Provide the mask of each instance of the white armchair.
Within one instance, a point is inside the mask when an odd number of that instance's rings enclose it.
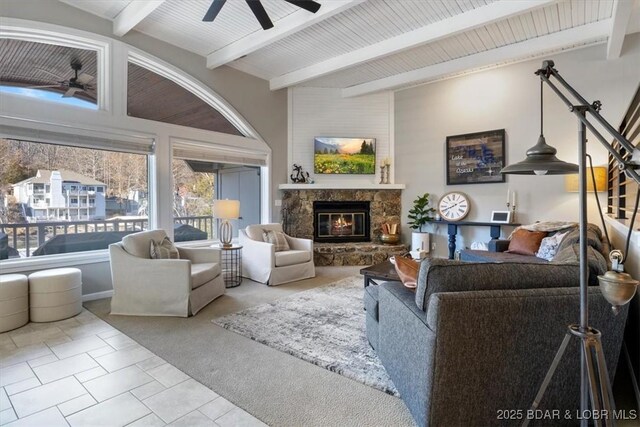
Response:
[[[313,240],[297,238],[285,235],[291,250],[275,252],[275,245],[263,241],[263,230],[272,230],[283,231],[281,224],[261,224],[259,225],[252,225],[239,230],[239,242],[243,247],[242,263],[243,267],[243,276],[258,282],[273,286],[308,278],[315,277],[315,268],[313,260]]]
[[[161,242],[166,236],[164,229],[136,233],[125,236],[122,241],[109,246],[113,293],[111,304],[111,314],[147,316],[172,316],[187,317],[193,315],[216,298],[226,293],[220,263],[220,250],[213,248],[200,248],[194,249],[178,248],[180,259],[150,259],[150,240]]]

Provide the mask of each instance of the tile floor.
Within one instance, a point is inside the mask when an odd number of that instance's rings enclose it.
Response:
[[[84,311],[74,318],[52,323],[31,323],[21,328],[0,335],[0,425],[13,426],[166,426],[265,426],[265,424],[166,362],[88,311]]]

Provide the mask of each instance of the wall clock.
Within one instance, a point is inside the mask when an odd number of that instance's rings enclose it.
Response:
[[[470,204],[468,197],[463,193],[455,191],[446,194],[441,197],[438,203],[438,211],[442,219],[446,221],[459,221],[465,218],[469,212]]]

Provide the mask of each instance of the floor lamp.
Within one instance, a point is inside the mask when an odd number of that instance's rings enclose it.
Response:
[[[619,168],[640,185],[640,149],[635,147],[599,114],[601,104],[598,100],[590,104],[572,87],[563,79],[554,67],[554,61],[548,60],[542,62],[542,68],[534,73],[540,77],[540,116],[541,132],[537,144],[527,151],[527,158],[521,162],[506,166],[501,172],[506,174],[537,175],[557,175],[579,173],[580,292],[580,324],[568,326],[568,331],[536,396],[531,409],[536,410],[572,337],[578,338],[581,342],[581,374],[580,409],[585,413],[591,404],[592,410],[609,410],[608,414],[613,414],[614,406],[612,391],[600,338],[600,332],[589,326],[588,309],[587,219],[586,130],[590,130],[616,160]],[[578,137],[579,165],[564,162],[556,158],[556,149],[546,144],[543,132],[543,116],[542,97],[545,82],[577,117],[579,122]],[[601,290],[605,298],[616,308],[629,302],[635,293],[638,282],[632,279],[628,274],[611,271],[599,277]],[[617,148],[606,140],[587,118],[587,113],[619,143]],[[603,420],[594,419],[594,425],[613,425],[613,419]],[[552,78],[578,102],[574,103],[551,80]],[[582,426],[589,425],[586,418],[581,421]],[[529,421],[525,419],[524,426],[528,425]],[[624,159],[629,153],[631,158]]]

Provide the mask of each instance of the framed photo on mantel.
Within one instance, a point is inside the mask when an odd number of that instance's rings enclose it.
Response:
[[[505,182],[505,175],[500,173],[505,163],[505,129],[500,129],[469,134],[450,136],[446,137],[446,185],[493,183]]]

